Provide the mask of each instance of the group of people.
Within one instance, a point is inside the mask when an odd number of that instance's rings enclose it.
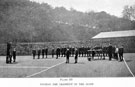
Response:
[[[110,62],[112,59],[113,58],[117,60],[122,61],[123,61],[123,54],[124,50],[123,46],[121,46],[119,47],[115,45],[116,46],[111,46],[113,45],[109,44],[108,49],[108,55]]]
[[[66,63],[69,63],[69,58],[70,56],[74,56],[75,54],[75,63],[77,63],[78,56],[79,52],[77,48],[68,48],[70,47],[66,48],[61,48],[57,47],[55,50],[54,47],[51,51],[52,57],[53,59],[55,54],[56,55],[56,59],[58,59],[60,57],[66,57]],[[48,53],[48,48],[39,49],[39,47],[37,50],[35,49],[32,50],[33,58],[34,60],[37,54],[37,59],[38,59],[42,58],[43,60],[45,54],[47,59]],[[39,56],[43,55],[42,56],[42,57]]]
[[[12,42],[7,42],[7,48],[6,61],[7,64],[11,64],[12,62],[16,62],[16,48],[12,46]]]
[[[78,51],[78,56],[81,57],[86,57],[90,56],[90,52],[88,50],[92,49],[89,47],[85,47],[81,46],[83,47],[61,47],[53,48],[52,47],[51,52],[48,48],[41,48],[33,49],[32,51],[33,55],[33,59],[35,59],[35,56],[37,55],[40,56],[41,54],[43,59],[45,54],[47,59],[48,51],[49,50],[49,55],[51,53],[53,59],[55,54],[56,55],[56,59],[58,59],[60,57],[65,57],[66,56],[67,48],[70,52],[70,56],[72,56],[72,58],[75,54],[75,49],[79,50]],[[39,56],[38,59],[40,58]]]
[[[76,47],[74,50],[74,53],[75,57],[74,55],[75,63],[74,61],[75,65],[78,61],[78,57],[79,51]],[[69,63],[69,58],[72,53],[71,52],[68,47],[67,50],[65,54],[66,54],[66,63]]]
[[[69,63],[69,57],[74,57],[75,59],[75,63],[79,62],[78,61],[78,57],[86,57],[90,58],[94,60],[95,56],[96,56],[101,59],[105,59],[105,57],[109,57],[110,62],[112,59],[113,58],[120,61],[123,61],[123,54],[124,50],[123,46],[117,47],[119,46],[112,46],[110,43],[108,46],[104,47],[100,46],[88,47],[89,46],[85,47],[66,47],[68,48],[64,47],[57,47],[56,49],[52,48],[54,49],[51,49],[51,54],[53,59],[55,54],[56,55],[56,59],[58,59],[60,57],[66,57],[66,63]],[[8,42],[7,45],[7,50],[6,63],[9,63],[16,62],[16,51],[15,47],[13,47],[11,42]],[[34,60],[36,57],[37,54],[37,59],[40,59],[42,54],[42,58],[48,57],[48,49],[47,47],[45,48],[41,48],[43,49],[37,48],[39,49],[34,49],[32,50],[33,58]]]
[[[56,59],[58,59],[60,57],[66,57],[66,63],[69,63],[69,57],[74,57],[75,59],[75,63],[77,63],[78,59],[78,57],[86,57],[90,58],[94,60],[94,59],[97,55],[97,57],[104,60],[106,57],[109,57],[109,60],[112,60],[112,58],[116,59],[120,61],[123,61],[123,53],[124,51],[123,46],[122,46],[118,48],[117,46],[112,46],[110,43],[109,45],[104,47],[100,46],[88,47],[82,47],[84,46],[80,47],[69,47],[65,48],[65,47],[62,48],[58,47],[55,49],[53,48],[51,52],[52,56],[53,59],[55,54],[56,55]],[[39,60],[40,56],[41,54],[43,59],[44,58],[44,54],[45,54],[47,59],[48,52],[48,48],[44,49],[43,47],[43,49],[39,49],[36,51],[34,48],[32,52],[33,54],[33,59],[35,59],[36,53],[37,51],[38,58]]]
[[[42,50],[38,48],[38,50],[34,49],[32,50],[33,58],[34,60],[37,53],[38,57],[39,60],[40,58],[40,56],[41,54],[43,59],[45,55],[47,59],[48,52],[48,48],[43,48]]]

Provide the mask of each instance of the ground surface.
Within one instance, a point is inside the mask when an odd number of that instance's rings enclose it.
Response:
[[[6,64],[5,61],[5,56],[0,56],[0,78],[26,78],[30,77],[30,78],[34,77],[38,78],[53,77],[91,77],[133,77],[133,73],[135,76],[135,53],[127,53],[123,55],[126,61],[127,65],[126,66],[125,62],[119,62],[115,60],[110,61],[109,62],[107,57],[106,60],[99,60],[89,61],[88,62],[87,57],[79,57],[78,63],[76,64],[74,64],[74,58],[72,57],[70,57],[70,63],[68,64],[65,63],[65,59],[66,58],[62,57],[58,59],[52,58],[51,57],[50,55],[47,59],[37,59],[33,60],[32,57],[33,56],[17,56],[17,62],[13,64]],[[128,70],[127,66],[128,64],[129,68]],[[131,72],[129,70],[130,68]],[[132,72],[132,75],[131,73]]]

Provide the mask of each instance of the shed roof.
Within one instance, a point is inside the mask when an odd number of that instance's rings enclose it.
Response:
[[[127,30],[125,31],[116,31],[106,32],[102,32],[93,37],[92,38],[92,39],[105,38],[109,38],[122,37],[126,37],[135,36],[135,30]]]

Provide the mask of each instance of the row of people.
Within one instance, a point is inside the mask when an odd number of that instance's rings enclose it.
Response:
[[[121,62],[123,59],[123,54],[124,50],[122,46],[120,47],[115,46],[114,48],[111,44],[107,47],[98,47],[96,46],[92,48],[90,47],[80,47],[76,48],[72,47],[64,48],[59,48],[59,47],[55,49],[52,49],[52,57],[53,59],[54,55],[56,55],[56,59],[61,56],[61,57],[65,56],[63,57],[67,57],[67,64],[68,62],[69,57],[68,59],[68,57],[73,56],[75,56],[76,59],[81,56],[84,57],[84,56],[88,57],[92,57],[93,60],[95,56],[97,56],[101,58],[105,59],[106,56],[110,57],[109,58],[110,61],[113,57],[114,58],[118,60],[118,58]],[[16,60],[16,52],[15,47],[13,47],[12,48],[11,43],[7,43],[7,50],[6,63],[11,63],[12,61],[15,62]],[[34,49],[32,50],[33,58],[34,60],[35,58],[35,56],[38,55],[38,59],[40,59],[41,54],[43,59],[45,55],[47,59],[48,52],[48,48],[44,48],[42,49],[36,49],[38,50]],[[12,59],[13,57],[13,61]]]
[[[56,55],[56,59],[61,56],[62,57],[66,57],[67,55],[67,49],[69,50],[70,54],[71,57],[76,56],[76,51],[77,48],[77,54],[78,54],[77,56],[80,57],[80,56],[85,57],[92,57],[93,60],[95,56],[96,56],[101,59],[106,59],[104,58],[108,56],[110,61],[112,58],[119,59],[121,62],[123,59],[123,52],[124,50],[122,46],[118,48],[116,46],[114,47],[111,45],[104,47],[96,46],[92,48],[88,47],[75,48],[73,47],[69,48],[71,47],[65,48],[59,48],[59,47],[55,49],[52,49],[52,57],[53,59],[54,55]],[[33,51],[33,59],[35,59],[36,53],[37,52],[38,58],[39,60],[41,54],[43,59],[44,58],[44,54],[46,55],[46,59],[48,54],[48,50],[46,47],[45,51],[43,48],[42,50],[38,49],[36,52],[35,48]]]
[[[33,58],[34,60],[37,53],[38,57],[39,60],[40,58],[40,56],[41,54],[43,59],[45,55],[47,59],[48,51],[47,47],[46,49],[42,49],[42,50],[38,48],[38,50],[34,49],[32,50]]]
[[[75,47],[68,47],[68,48],[70,52],[70,56],[73,56],[71,57],[75,56],[75,49],[78,48],[77,49],[78,51],[78,56],[81,57],[85,57],[92,56],[92,52],[88,50],[91,50],[93,48],[89,47],[81,47],[77,48],[78,47],[75,48]],[[55,50],[54,47],[51,51],[52,59],[54,56],[55,55],[56,55],[56,59],[58,59],[58,57],[65,57],[66,55],[67,48],[61,48],[57,47]],[[42,57],[43,59],[45,54],[47,59],[48,52],[48,48],[42,48],[44,49],[37,48],[39,49],[34,49],[32,50],[33,58],[34,60],[36,55],[38,56],[38,60],[42,54]],[[104,54],[107,54],[106,48],[104,51]],[[96,53],[99,54],[101,53],[99,52]],[[100,55],[96,55],[98,56]]]
[[[72,50],[71,52],[70,48],[66,48],[64,55],[63,53],[64,57],[66,57],[66,63],[69,63],[69,58],[72,54]],[[79,50],[76,48],[74,50],[75,58],[74,56],[75,60],[75,63],[77,63],[78,59]],[[39,60],[40,58],[40,53],[42,53],[42,58],[44,58],[44,51],[45,53],[44,49],[40,50],[40,49],[37,50],[38,58]],[[56,50],[56,58],[57,60],[59,56],[60,58],[60,49],[58,47]],[[36,50],[34,48],[32,51],[33,55],[33,59],[35,59],[36,54]],[[52,58],[53,58],[55,53],[55,49],[52,49]],[[47,52],[46,54],[46,59],[47,57]],[[47,50],[46,49],[46,51],[47,51]]]
[[[97,49],[97,47],[95,47],[90,50],[87,51],[90,52],[91,56],[91,57],[94,61],[95,54],[97,54],[99,58],[99,55],[102,59],[102,56],[104,60],[107,55],[109,57],[109,61],[113,60],[112,59],[112,58],[116,59],[120,61],[123,61],[123,54],[124,50],[123,46],[118,47],[116,46],[112,46],[110,43],[108,47],[101,47]],[[75,63],[77,63],[78,59],[79,52],[79,48],[75,48],[75,58],[74,56],[75,60]],[[69,58],[71,54],[71,51],[68,49],[67,48],[66,55],[66,63],[69,63]]]

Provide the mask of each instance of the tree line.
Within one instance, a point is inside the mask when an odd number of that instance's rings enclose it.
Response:
[[[88,40],[100,32],[109,31],[129,30],[130,30],[134,29],[135,25],[134,20],[131,20],[131,15],[129,18],[128,16],[128,12],[126,7],[124,8],[123,13],[123,18],[119,18],[115,16],[109,14],[103,11],[101,12],[96,12],[92,11],[86,12],[81,12],[76,10],[72,8],[69,10],[63,7],[58,7],[54,8],[50,5],[46,3],[39,4],[39,3],[28,1],[30,0],[0,0],[0,43],[4,43],[8,41],[19,42],[45,42],[64,41],[73,41]]]

